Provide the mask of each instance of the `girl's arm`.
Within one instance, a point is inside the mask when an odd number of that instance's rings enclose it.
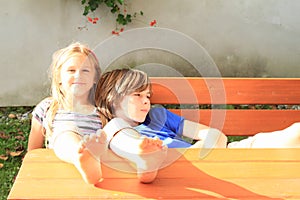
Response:
[[[38,120],[34,117],[32,117],[31,126],[31,130],[29,135],[28,146],[27,150],[29,151],[34,149],[41,148],[44,146],[44,129],[43,127]]]
[[[28,151],[39,148],[43,148],[44,147],[45,135],[45,129],[43,126],[43,122],[45,119],[46,113],[52,101],[52,99],[48,97],[47,97],[39,103],[37,105],[34,109],[32,113],[31,128],[29,136],[28,145],[27,151],[28,149]]]
[[[187,120],[184,120],[183,125],[183,136],[196,140],[200,141],[203,145],[203,147],[210,148],[226,148],[227,143],[227,139],[226,135],[219,130],[214,128],[211,128],[205,125],[191,121]]]

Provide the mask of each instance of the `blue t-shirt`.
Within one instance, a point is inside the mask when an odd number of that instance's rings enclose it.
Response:
[[[170,148],[182,148],[189,147],[192,145],[182,139],[183,128],[183,124],[184,118],[173,113],[162,107],[155,107],[157,108],[152,108],[149,112],[144,122],[140,125],[134,128],[142,134],[149,137],[153,137],[157,136],[160,139],[164,141],[162,142]]]

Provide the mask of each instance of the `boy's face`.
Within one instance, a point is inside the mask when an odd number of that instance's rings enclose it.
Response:
[[[117,108],[116,113],[117,117],[118,117],[122,118],[132,126],[136,126],[140,123],[144,122],[145,119],[150,109],[150,100],[151,94],[149,89],[147,88],[146,90],[139,92],[134,92],[131,94],[125,96],[122,100],[120,104],[120,107]]]
[[[61,81],[61,85],[62,89],[67,96],[70,97],[74,98],[74,100],[83,100],[83,101],[87,100],[90,92],[90,89],[93,87],[95,75],[95,70],[87,56],[80,54],[75,54],[75,55],[71,57],[62,65],[60,73]]]

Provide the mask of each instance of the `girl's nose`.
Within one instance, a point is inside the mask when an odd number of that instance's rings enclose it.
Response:
[[[81,71],[77,70],[76,71],[74,74],[74,78],[76,78],[80,77],[80,72]]]

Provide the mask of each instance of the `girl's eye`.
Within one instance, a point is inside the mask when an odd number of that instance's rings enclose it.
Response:
[[[83,69],[83,72],[89,72],[91,70],[87,69]]]
[[[70,69],[66,71],[69,71],[67,72],[73,73],[76,71],[72,69]]]
[[[136,96],[140,96],[140,93],[135,93],[132,95]]]

